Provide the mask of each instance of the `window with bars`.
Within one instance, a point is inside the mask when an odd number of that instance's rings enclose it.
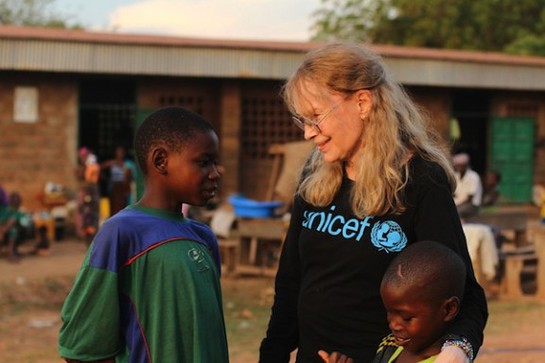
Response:
[[[301,132],[293,123],[289,112],[283,102],[279,97],[264,98],[265,97],[253,97],[247,96],[242,99],[241,116],[241,149],[244,157],[252,159],[265,159],[270,158],[269,149],[272,144],[283,143],[301,140],[302,136]]]

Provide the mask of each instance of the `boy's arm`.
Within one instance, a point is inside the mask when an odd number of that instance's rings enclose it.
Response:
[[[71,359],[72,362],[114,362],[110,360],[117,355],[122,348],[120,329],[119,295],[117,274],[106,269],[91,267],[89,261],[92,254],[90,249],[85,257],[74,284],[61,309],[61,316],[62,326],[59,332],[59,355],[66,360]]]

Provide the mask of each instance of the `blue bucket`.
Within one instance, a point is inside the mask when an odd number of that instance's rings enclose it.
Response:
[[[235,196],[230,196],[228,199],[229,203],[234,207],[235,215],[239,217],[254,218],[266,218],[273,217],[277,208],[283,205],[283,202],[279,201],[269,201],[265,202],[249,199],[242,196],[237,195]]]

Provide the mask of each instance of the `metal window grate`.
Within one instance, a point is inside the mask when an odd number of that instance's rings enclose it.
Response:
[[[242,119],[241,134],[241,138],[242,150],[244,157],[252,159],[270,159],[269,150],[270,145],[275,144],[299,140],[302,138],[301,131],[293,124],[289,113],[282,100],[277,97],[272,98],[254,97],[244,97],[242,100],[242,110],[241,115]]]

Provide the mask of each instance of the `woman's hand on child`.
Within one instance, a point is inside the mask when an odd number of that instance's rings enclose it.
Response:
[[[438,356],[434,362],[437,363],[471,363],[467,355],[462,349],[455,346],[449,346],[443,348]]]
[[[322,350],[321,349],[318,353],[319,356],[323,359],[324,363],[353,363],[353,360],[345,355],[341,353],[337,352],[333,352],[330,354]]]

